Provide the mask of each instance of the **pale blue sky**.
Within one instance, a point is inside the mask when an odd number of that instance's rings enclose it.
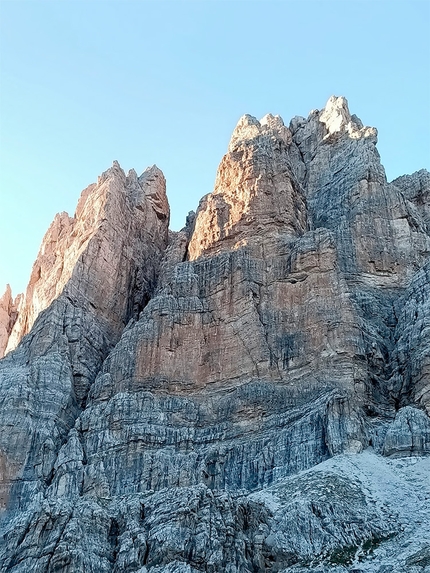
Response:
[[[430,166],[430,17],[428,0],[263,0],[128,1],[124,0],[0,0],[0,292],[9,281],[15,294],[25,288],[40,242],[55,213],[66,209],[72,215],[80,192],[116,159],[126,171],[132,167],[139,173],[154,162],[164,171],[172,211],[171,228],[181,228],[188,211],[197,207],[200,198],[212,190],[217,167],[239,116],[247,112],[259,118],[268,112],[281,115],[286,123],[295,115],[307,115],[311,109],[323,107],[330,94],[347,96],[351,112],[379,130],[379,150],[389,179]]]

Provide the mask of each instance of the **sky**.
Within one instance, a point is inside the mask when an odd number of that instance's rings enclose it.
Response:
[[[80,192],[117,159],[126,172],[133,167],[139,174],[155,163],[165,174],[171,211],[171,228],[176,231],[183,226],[188,212],[197,208],[200,197],[212,191],[218,164],[227,148],[229,138],[240,116],[247,112],[259,118],[267,113],[280,114],[287,124],[294,115],[307,116],[311,109],[321,109],[331,95],[345,95],[351,112],[379,131],[378,148],[389,179],[430,166],[430,1],[421,0],[0,0],[0,296],[8,282],[14,294],[24,291],[44,233],[57,212],[66,211],[73,215]]]

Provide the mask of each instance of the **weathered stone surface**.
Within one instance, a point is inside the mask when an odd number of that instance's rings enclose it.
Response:
[[[393,355],[395,367],[391,381],[392,391],[398,398],[400,404],[417,403],[424,407],[430,416],[430,262],[427,262],[414,277],[404,295],[399,302],[399,316],[395,331],[396,348]]]
[[[430,458],[408,458],[401,460],[386,460],[369,452],[358,455],[340,455],[298,475],[278,480],[271,486],[255,493],[215,491],[202,484],[143,493],[124,493],[114,498],[85,495],[71,501],[65,497],[33,501],[30,512],[19,514],[5,530],[3,539],[6,547],[16,546],[16,537],[22,540],[17,550],[8,552],[9,558],[0,562],[2,571],[60,571],[67,573],[79,571],[161,573],[207,571],[252,573],[256,571],[319,571],[378,572],[384,563],[388,570],[412,572],[408,565],[415,561],[424,562],[430,538],[427,525],[430,512],[428,475]]]
[[[406,406],[398,411],[395,419],[389,428],[385,437],[384,454],[390,456],[399,457],[407,455],[416,455],[420,456],[430,454],[430,418],[421,410],[410,406]]]
[[[20,304],[18,318],[9,339],[7,351],[14,349],[24,335],[29,332],[40,312],[47,308],[63,291],[65,286],[74,274],[74,289],[81,294],[91,287],[92,293],[86,293],[86,297],[93,297],[99,312],[109,313],[113,309],[104,307],[112,304],[115,289],[120,286],[119,296],[123,296],[130,280],[140,281],[148,279],[140,277],[128,276],[121,267],[128,254],[124,242],[129,241],[133,244],[141,239],[142,230],[138,230],[136,220],[143,226],[148,237],[154,237],[161,221],[169,220],[169,208],[166,197],[164,176],[156,166],[149,169],[138,178],[133,169],[126,177],[118,163],[114,162],[113,167],[100,176],[97,184],[92,184],[82,192],[74,218],[69,217],[67,213],[57,214],[45,236],[31,274],[27,290]],[[118,330],[121,331],[122,316],[117,316]],[[130,228],[125,220],[131,213],[135,216],[130,220]],[[90,269],[92,261],[96,264],[96,268]],[[136,210],[142,211],[142,215],[137,215]],[[100,280],[103,274],[107,282]],[[118,272],[121,283],[117,284]],[[94,285],[90,282],[94,276]]]
[[[37,317],[62,291],[74,268],[80,253],[77,247],[78,242],[72,235],[74,224],[74,219],[70,217],[64,212],[56,215],[44,238],[37,258],[32,270],[28,286],[19,306],[17,320],[10,335],[6,352],[15,349],[22,337],[30,331]],[[85,229],[79,239],[86,236],[88,231],[87,241],[91,238],[94,229]],[[71,241],[72,245],[71,252],[65,253]],[[85,250],[86,244],[85,238],[80,249]]]
[[[18,295],[13,301],[10,285],[7,285],[5,292],[0,299],[0,358],[3,358],[10,335],[18,315],[18,307],[21,299],[21,295]]]
[[[403,287],[430,254],[430,241],[422,212],[412,208],[411,203],[400,190],[401,182],[388,185],[376,146],[377,133],[374,128],[364,127],[356,116],[351,116],[345,98],[331,97],[322,113],[314,110],[307,120],[295,117],[290,126],[293,139],[302,154],[306,168],[303,186],[305,190],[312,227],[323,227],[331,229],[335,235],[340,269],[350,277],[370,286],[387,287]]]
[[[425,171],[387,183],[376,147],[377,132],[350,114],[345,98],[331,97],[323,111],[312,111],[307,119],[295,117],[287,128],[279,116],[243,117],[237,125],[217,174],[214,192],[205,197],[179,233],[167,233],[169,211],[162,174],[155,166],[139,177],[133,170],[126,177],[117,163],[83,193],[74,219],[61,215],[46,234],[14,331],[17,340],[34,324],[17,349],[0,362],[0,466],[5,517],[1,527],[0,572],[43,572],[234,573],[324,571],[412,572],[425,561],[430,540],[429,441],[429,296],[428,257],[430,253],[428,175]]]
[[[116,162],[100,177],[98,183],[87,188],[80,197],[74,220],[63,214],[56,217],[44,239],[25,298],[21,302],[18,319],[11,337],[24,335],[27,327],[35,319],[33,327],[17,349],[6,356],[0,364],[0,457],[4,472],[2,482],[2,504],[21,504],[50,482],[58,452],[81,409],[85,407],[88,391],[109,351],[118,340],[128,321],[137,316],[147,302],[156,283],[161,256],[167,244],[169,214],[163,174],[154,165],[138,179],[133,171],[127,177]]]
[[[410,175],[405,175],[394,180],[392,184],[398,187],[408,201],[416,208],[426,224],[427,231],[430,232],[430,174],[427,170],[423,169]]]
[[[188,251],[190,260],[194,260],[204,253],[216,253],[222,250],[236,249],[245,245],[265,247],[270,250],[270,241],[272,233],[290,234],[294,236],[302,234],[307,229],[306,210],[303,194],[290,166],[292,158],[291,149],[291,134],[279,116],[275,117],[269,114],[260,121],[248,115],[243,116],[239,121],[230,141],[228,153],[222,160],[217,173],[214,192],[207,196],[202,200],[197,213],[194,232],[190,242]]]

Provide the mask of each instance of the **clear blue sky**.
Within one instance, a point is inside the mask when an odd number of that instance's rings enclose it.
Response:
[[[9,281],[15,294],[25,288],[40,242],[55,213],[65,210],[73,214],[80,192],[116,159],[126,171],[133,166],[139,174],[154,162],[164,171],[172,211],[171,228],[180,229],[188,211],[197,207],[200,197],[212,190],[217,167],[239,116],[247,112],[259,118],[268,112],[281,115],[286,123],[295,115],[307,115],[311,109],[323,107],[330,94],[347,96],[351,112],[379,130],[379,148],[389,179],[430,166],[430,52],[429,0],[276,0],[194,0],[133,0],[0,0],[0,292]]]

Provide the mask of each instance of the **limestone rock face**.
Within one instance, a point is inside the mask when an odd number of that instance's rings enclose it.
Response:
[[[405,175],[394,180],[393,184],[398,187],[406,199],[416,208],[426,224],[427,232],[430,228],[430,173],[424,169],[409,175]]]
[[[69,259],[66,255],[67,243],[72,233],[74,220],[64,212],[56,215],[44,238],[36,261],[33,267],[26,292],[20,303],[17,320],[10,335],[6,351],[8,352],[16,347],[23,336],[28,333],[38,315],[43,310],[61,293],[76,263],[78,253],[74,252]],[[67,268],[63,267],[66,258]]]
[[[18,318],[9,341],[10,347],[34,323],[30,331],[16,350],[8,354],[0,364],[0,459],[4,470],[2,484],[2,502],[14,505],[28,486],[31,495],[38,479],[45,484],[50,480],[58,450],[86,402],[88,391],[109,351],[117,341],[129,320],[139,315],[155,287],[161,258],[168,241],[169,208],[166,197],[164,175],[155,166],[146,171],[139,180],[133,171],[127,177],[116,162],[95,183],[82,192],[74,219],[62,214],[55,218],[44,239],[25,296],[20,303]]]
[[[100,313],[106,302],[113,299],[114,289],[119,286],[116,282],[118,271],[123,274],[121,282],[122,297],[130,279],[120,268],[129,255],[123,247],[123,240],[137,241],[141,238],[135,236],[133,227],[127,228],[126,219],[131,211],[150,237],[158,231],[159,220],[166,221],[169,217],[169,208],[166,197],[164,176],[156,166],[145,171],[139,179],[133,170],[126,177],[118,163],[114,162],[113,167],[99,177],[98,183],[91,185],[82,192],[74,218],[69,217],[67,213],[57,214],[45,236],[33,267],[27,291],[21,301],[17,320],[9,339],[7,351],[14,349],[24,335],[30,331],[38,315],[52,303],[63,291],[65,286],[74,274],[75,290],[84,291],[90,284],[89,268],[83,268],[82,259],[92,258],[96,266],[91,272],[95,276],[100,273],[97,282],[90,287],[93,292],[86,294],[93,298]],[[130,235],[124,239],[117,235],[125,229]],[[121,332],[122,317],[118,315],[118,331]],[[108,284],[103,284],[100,279],[103,273]],[[140,215],[135,213],[136,208],[144,214]],[[163,239],[165,243],[167,235],[165,230]],[[84,267],[92,266],[90,260]],[[111,308],[103,310],[110,312]]]
[[[295,116],[287,128],[279,116],[267,115],[260,121],[246,114],[239,120],[218,170],[214,191],[205,197],[180,232],[168,232],[169,211],[163,174],[154,165],[139,177],[133,170],[126,176],[117,163],[82,193],[74,219],[59,214],[45,237],[9,341],[9,349],[22,342],[0,362],[0,493],[5,512],[1,527],[0,572],[198,573],[321,572],[425,572],[430,544],[430,409],[429,174],[424,170],[388,183],[376,148],[377,132],[350,113],[345,98],[331,97],[322,111],[313,110],[307,119]],[[11,330],[11,295],[2,298],[3,323]]]
[[[410,198],[401,192],[401,180],[388,185],[376,146],[377,138],[376,128],[363,127],[362,122],[355,116],[351,116],[345,98],[331,97],[322,113],[314,110],[307,120],[295,117],[291,124],[293,138],[302,153],[306,169],[304,183],[312,227],[330,228],[334,233],[339,251],[339,267],[349,277],[354,274],[361,283],[384,288],[404,287],[430,254],[430,243],[426,220],[426,210],[415,208],[411,199],[415,196],[425,197],[425,192],[419,190],[426,180],[423,170],[421,179],[413,184],[415,191],[410,191]]]
[[[395,369],[391,380],[393,393],[399,396],[400,404],[405,405],[415,402],[425,409],[430,416],[430,280],[430,262],[427,262],[414,276],[400,302],[399,316],[395,331],[396,346],[393,356],[395,363]]]
[[[195,230],[189,245],[189,257],[191,261],[208,252],[215,253],[226,249],[231,250],[247,245],[265,245],[268,249],[271,235],[281,230],[294,236],[302,234],[307,229],[306,206],[299,184],[290,167],[295,146],[291,147],[291,134],[279,116],[275,117],[269,114],[260,121],[247,114],[240,119],[233,133],[227,154],[222,160],[217,173],[214,192],[203,199],[196,215]]]
[[[5,292],[0,299],[0,358],[3,358],[10,335],[18,315],[18,307],[21,299],[21,295],[18,295],[13,301],[10,285],[7,285]]]
[[[421,410],[410,406],[406,406],[398,411],[394,422],[390,427],[385,437],[384,454],[390,456],[399,457],[407,455],[421,455],[430,454],[430,418]]]

